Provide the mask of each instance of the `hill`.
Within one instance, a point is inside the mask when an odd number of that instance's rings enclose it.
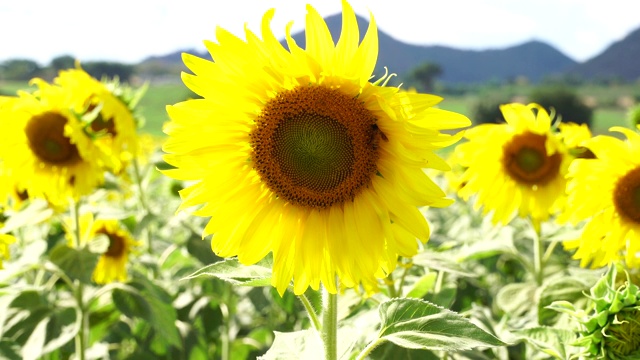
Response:
[[[519,45],[501,49],[491,49],[479,51],[458,49],[444,46],[424,46],[408,44],[397,40],[379,30],[379,54],[375,74],[379,75],[383,74],[385,66],[401,78],[408,76],[413,69],[425,62],[431,62],[439,64],[444,72],[439,78],[442,82],[453,84],[462,84],[481,83],[493,80],[504,81],[520,76],[525,76],[534,83],[549,75],[560,74],[575,66],[576,62],[556,49],[549,45],[538,41],[530,41]],[[180,51],[163,56],[150,58],[139,65],[153,68],[166,64],[181,64]],[[333,15],[325,19],[328,27],[335,41],[339,38],[341,27],[341,15]],[[367,20],[358,16],[357,19],[360,30],[360,36],[363,37],[369,24]],[[305,35],[303,31],[291,35],[301,47],[305,47]],[[199,54],[194,51],[186,51],[206,58],[210,58],[208,54]]]
[[[612,44],[601,53],[593,58],[583,63],[576,65],[569,70],[569,73],[578,75],[587,79],[610,78],[618,78],[627,81],[634,81],[640,79],[640,66],[638,66],[638,59],[640,59],[640,28],[631,33],[621,40]]]

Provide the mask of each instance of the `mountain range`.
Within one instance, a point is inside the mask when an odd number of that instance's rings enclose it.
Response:
[[[474,50],[466,50],[443,46],[425,46],[408,44],[397,40],[382,31],[378,30],[379,52],[375,75],[383,74],[385,66],[402,79],[409,76],[415,68],[427,62],[438,64],[442,70],[442,74],[437,78],[444,83],[453,84],[471,84],[492,81],[508,81],[520,77],[525,77],[532,82],[537,82],[547,77],[570,75],[587,79],[614,78],[626,81],[634,81],[640,79],[640,68],[637,64],[637,60],[640,56],[640,27],[620,41],[614,43],[601,53],[593,58],[581,63],[577,62],[550,45],[540,41],[529,41],[518,45],[500,49]],[[162,56],[157,56],[146,59],[139,65],[149,67],[167,66],[184,70],[180,54],[185,51],[210,60],[210,55],[193,50],[182,50]],[[324,19],[334,40],[339,38],[342,20],[340,15],[333,15]],[[305,35],[303,31],[291,34],[299,46],[305,48]],[[357,20],[362,38],[369,24],[367,20],[358,16]]]

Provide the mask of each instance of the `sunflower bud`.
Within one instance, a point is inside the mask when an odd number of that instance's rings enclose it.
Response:
[[[581,323],[581,329],[579,333],[579,339],[573,344],[584,349],[582,356],[597,359],[638,359],[640,355],[640,290],[637,285],[631,283],[628,273],[623,270],[627,280],[616,282],[618,270],[615,266],[611,266],[605,275],[591,288],[589,297],[591,301],[590,308],[584,311],[577,311],[565,312],[571,315]]]

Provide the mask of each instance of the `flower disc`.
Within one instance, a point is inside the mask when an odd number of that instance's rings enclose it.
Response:
[[[545,147],[547,139],[547,135],[537,134],[530,132],[526,132],[515,136],[504,147],[503,163],[506,172],[510,174],[512,178],[523,183],[530,184],[538,184],[543,185],[554,179],[558,174],[562,160],[562,156],[558,153],[548,154]]]
[[[270,189],[280,197],[293,204],[315,208],[325,208],[354,198],[363,186],[370,182],[370,178],[375,172],[378,155],[374,131],[375,119],[371,114],[358,100],[322,86],[310,86],[296,88],[282,93],[266,104],[251,135],[251,141],[256,170]]]
[[[64,127],[67,122],[67,118],[56,112],[46,112],[32,117],[27,124],[25,130],[29,145],[35,155],[39,157],[41,161],[51,164],[64,165],[71,165],[76,163],[81,160],[77,147],[73,144],[69,138],[64,135]]]
[[[640,224],[640,168],[635,168],[618,180],[613,195],[615,206],[619,214],[628,220]]]

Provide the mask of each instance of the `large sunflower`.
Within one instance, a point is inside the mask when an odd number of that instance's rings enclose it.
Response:
[[[247,29],[245,42],[219,27],[216,33],[218,43],[206,42],[214,63],[185,53],[184,62],[196,75],[183,74],[184,84],[205,99],[188,100],[167,108],[171,119],[164,130],[170,136],[164,146],[165,160],[177,168],[164,172],[172,178],[195,181],[182,191],[182,209],[199,204],[196,215],[212,217],[204,230],[204,236],[212,234],[212,251],[223,257],[236,256],[244,264],[255,263],[271,252],[273,256],[273,284],[282,295],[293,278],[295,294],[300,294],[310,286],[317,290],[321,282],[331,294],[337,291],[336,276],[344,287],[363,285],[368,292],[377,288],[377,281],[395,269],[398,256],[413,256],[418,250],[418,239],[424,242],[429,238],[429,227],[418,206],[447,206],[452,201],[423,173],[423,168],[449,168],[432,150],[454,143],[458,138],[443,134],[439,130],[469,126],[469,120],[461,115],[433,108],[441,99],[437,96],[400,92],[398,88],[384,86],[383,79],[369,83],[377,56],[377,29],[373,17],[361,44],[354,12],[347,2],[343,2],[342,33],[335,46],[326,24],[313,7],[307,6],[305,50],[297,45],[287,28],[286,40],[289,50],[284,48],[270,30],[273,9],[263,16],[261,39]]]
[[[574,159],[561,139],[568,138],[579,144],[581,136],[580,128],[569,126],[563,127],[561,132],[557,132],[552,129],[550,116],[543,108],[536,104],[525,105],[514,103],[499,107],[507,123],[501,124],[481,124],[465,132],[465,138],[470,141],[457,145],[454,157],[465,170],[458,183],[462,184],[458,192],[463,199],[468,200],[476,194],[475,209],[483,207],[483,214],[493,211],[493,223],[509,223],[517,213],[520,217],[530,217],[536,223],[546,220],[550,215],[562,210],[566,199],[564,192],[566,182],[565,177],[569,163]]]
[[[69,107],[72,101],[69,94],[40,80],[33,81],[40,88],[33,94],[20,91],[18,99],[0,109],[3,130],[0,134],[0,153],[2,173],[15,180],[15,190],[19,193],[27,193],[31,197],[45,198],[56,205],[63,205],[69,200],[91,192],[103,179],[103,172],[97,165],[98,156],[90,139],[85,134],[80,123]]]
[[[570,166],[568,175],[569,181],[567,186],[569,218],[575,222],[588,220],[579,239],[565,242],[565,249],[577,249],[574,258],[581,260],[581,266],[599,267],[624,259],[629,267],[637,267],[640,263],[640,178],[640,135],[635,131],[620,127],[612,127],[611,131],[620,132],[628,138],[624,141],[610,136],[601,135],[595,137],[585,145],[596,157],[592,159],[577,159]]]
[[[93,78],[79,67],[78,68],[61,71],[58,76],[54,79],[54,83],[60,86],[66,91],[71,92],[75,101],[72,105],[75,112],[83,115],[83,121],[84,131],[94,138],[94,142],[103,154],[104,165],[117,173],[122,169],[123,165],[130,161],[137,151],[136,122],[131,111],[125,103],[112,93],[110,89],[103,83]]]

